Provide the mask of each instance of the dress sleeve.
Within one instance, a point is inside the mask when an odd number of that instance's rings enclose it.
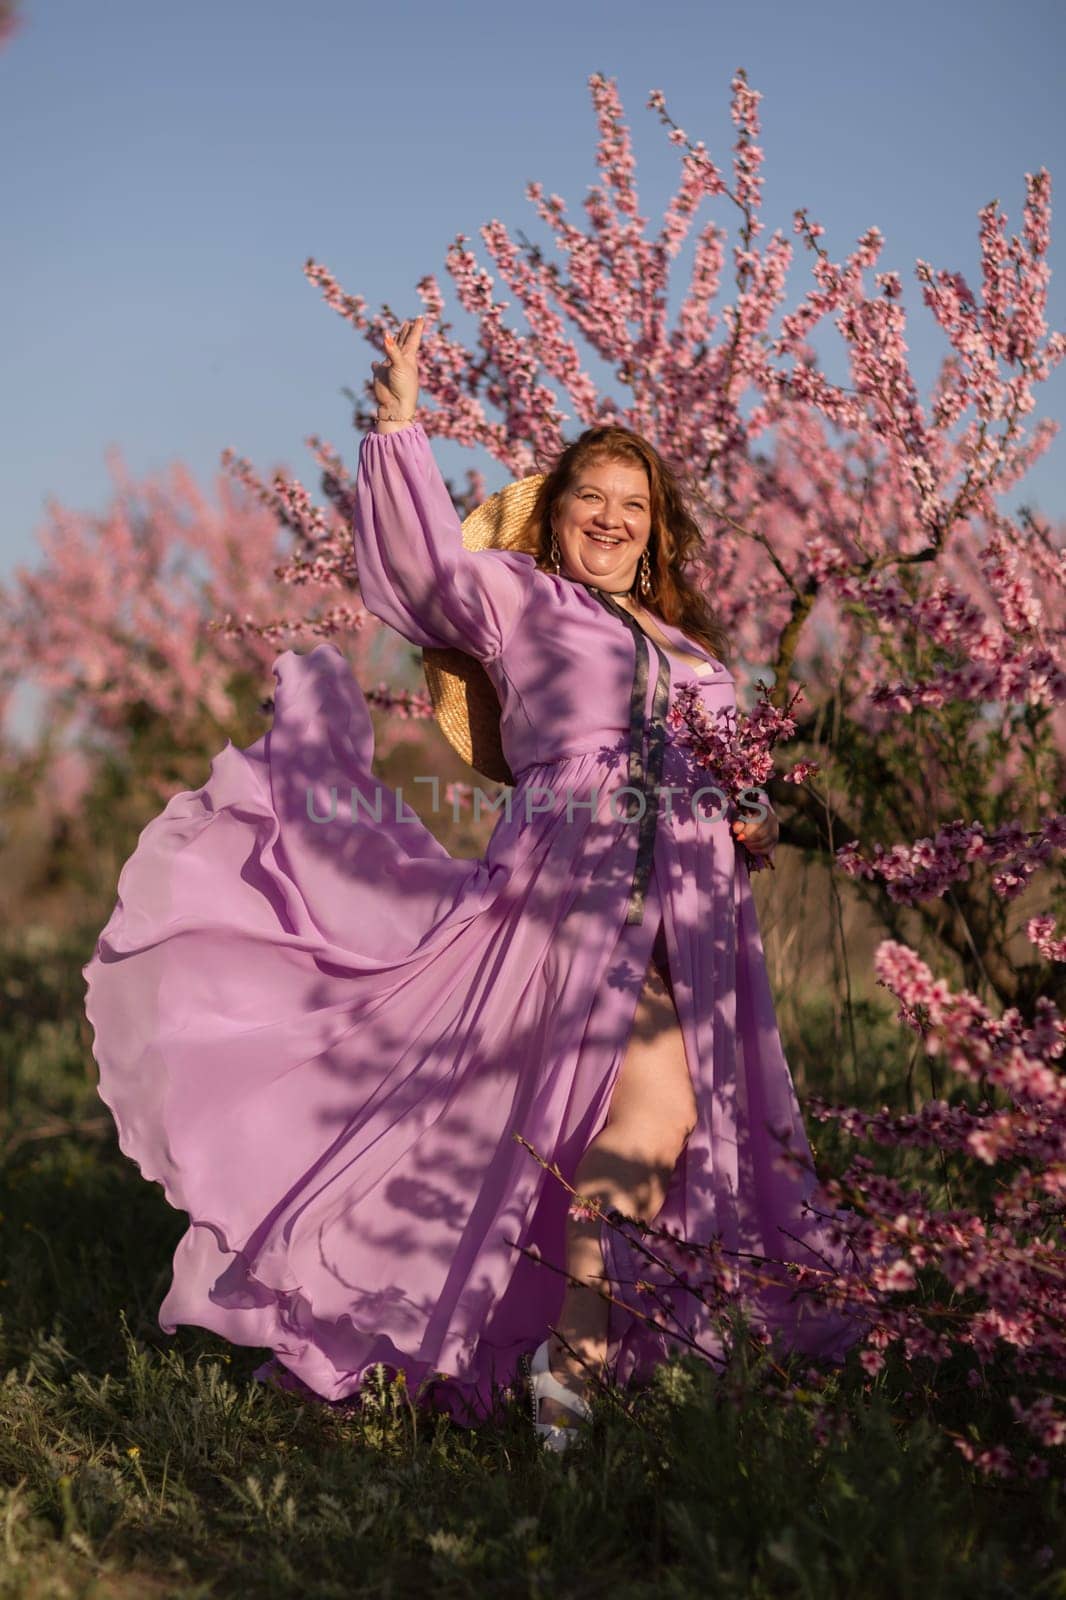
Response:
[[[485,662],[499,655],[529,600],[537,568],[532,554],[504,550],[468,551],[463,547],[460,521],[420,422],[389,433],[367,432],[361,442],[354,497],[353,536],[361,596],[367,610],[421,648],[456,647]]]

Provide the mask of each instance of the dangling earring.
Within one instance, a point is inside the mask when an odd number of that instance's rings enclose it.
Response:
[[[551,549],[550,554],[555,573],[558,575],[561,570],[561,554],[554,527],[552,531]]]
[[[640,559],[639,566],[640,577],[639,582],[641,594],[646,597],[651,590],[650,563],[646,547]]]

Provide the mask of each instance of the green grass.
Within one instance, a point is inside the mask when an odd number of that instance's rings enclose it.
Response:
[[[55,1118],[99,1117],[94,1071],[77,1008],[83,945],[75,938],[6,952],[0,982],[23,986],[0,1036],[7,1081],[9,1155],[0,1182],[0,1600],[21,1597],[374,1596],[728,1597],[851,1600],[1066,1596],[1066,1572],[1054,1554],[1063,1512],[1059,1482],[989,1484],[976,1480],[901,1371],[891,1366],[872,1384],[854,1362],[828,1377],[837,1423],[823,1439],[806,1402],[782,1405],[758,1359],[718,1379],[700,1363],[671,1362],[627,1411],[602,1400],[586,1439],[563,1458],[539,1452],[523,1399],[502,1395],[498,1421],[473,1431],[415,1408],[400,1387],[378,1384],[361,1405],[331,1409],[251,1380],[266,1352],[241,1349],[194,1328],[166,1337],[155,1322],[184,1220],[117,1150],[112,1133],[56,1133]],[[988,1420],[980,1399],[958,1387],[954,1425]],[[816,1039],[807,1038],[802,1053],[816,1061]],[[51,1137],[23,1137],[43,1125]]]

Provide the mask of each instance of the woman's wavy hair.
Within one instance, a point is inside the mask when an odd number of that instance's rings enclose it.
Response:
[[[731,648],[728,634],[711,607],[683,570],[703,545],[703,535],[686,504],[676,474],[644,436],[617,423],[590,427],[562,449],[545,474],[531,511],[521,531],[517,546],[534,555],[541,569],[554,571],[550,556],[552,515],[561,511],[564,496],[583,469],[592,462],[612,460],[645,468],[649,484],[651,525],[648,543],[651,587],[647,596],[637,591],[641,603],[667,623],[703,645],[728,666]]]

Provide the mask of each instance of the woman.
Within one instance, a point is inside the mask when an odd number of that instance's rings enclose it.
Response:
[[[443,1377],[441,1403],[458,1416],[477,1414],[530,1355],[537,1432],[561,1449],[587,1409],[588,1385],[607,1367],[623,1381],[646,1374],[672,1346],[640,1317],[643,1269],[617,1230],[594,1227],[520,1141],[558,1167],[582,1197],[729,1249],[822,1266],[834,1240],[803,1208],[814,1177],[779,1160],[782,1141],[809,1161],[809,1145],[777,1030],[743,852],[772,852],[778,824],[766,807],[744,821],[681,803],[707,784],[666,715],[673,685],[693,681],[708,712],[736,705],[733,678],[709,645],[721,636],[680,570],[698,534],[658,453],[628,429],[592,430],[564,452],[538,500],[538,553],[464,550],[454,508],[415,416],[422,317],[404,324],[375,373],[380,420],[361,445],[352,524],[364,606],[423,649],[458,647],[481,661],[500,695],[501,738],[516,783],[482,860],[457,860],[372,777],[373,737],[368,707],[343,656],[331,645],[277,658],[274,727],[244,752],[226,745],[202,790],[178,794],[144,830],[120,878],[117,905],[85,970],[102,1097],[115,1115],[121,1147],[190,1219],[159,1319],[166,1332],[188,1322],[273,1351],[278,1362],[314,1392],[334,1401],[356,1392],[375,1363],[404,1371],[411,1387]],[[766,1331],[792,1347],[839,1360],[857,1330],[791,1296],[784,1273],[763,1299]],[[678,1293],[677,1314],[712,1359],[721,1352],[696,1297]],[[615,797],[629,779],[652,803],[636,821]],[[656,808],[652,777],[676,798]]]

